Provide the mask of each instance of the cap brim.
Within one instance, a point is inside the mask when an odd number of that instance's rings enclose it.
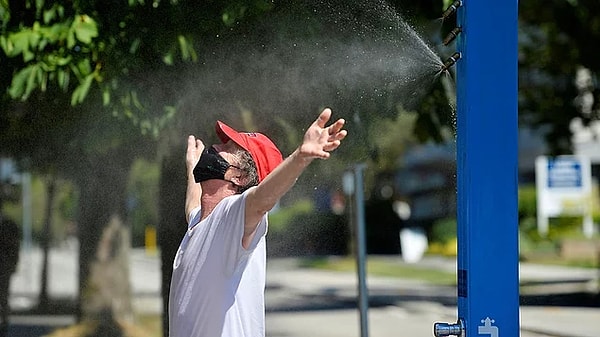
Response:
[[[242,135],[236,130],[227,125],[221,121],[217,121],[216,126],[216,131],[217,135],[222,142],[225,143],[230,140],[231,140],[243,148],[247,151],[250,151]]]

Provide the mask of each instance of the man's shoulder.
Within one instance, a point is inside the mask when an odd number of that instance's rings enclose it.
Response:
[[[241,207],[245,201],[246,198],[250,189],[249,189],[239,194],[234,194],[227,196],[217,203],[217,205],[215,209],[219,208],[219,206],[224,207]]]

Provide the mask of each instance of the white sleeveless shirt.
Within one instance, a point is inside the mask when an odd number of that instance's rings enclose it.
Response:
[[[169,337],[265,337],[265,318],[264,299],[266,264],[266,255],[265,238],[268,224],[266,214],[260,221],[255,236],[247,250],[242,247],[246,193],[230,196],[222,200],[208,217],[199,223],[201,213],[199,207],[192,211],[187,232],[181,243],[174,261],[169,300]]]

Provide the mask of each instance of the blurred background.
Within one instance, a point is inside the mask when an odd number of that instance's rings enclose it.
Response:
[[[343,189],[342,178],[356,164],[365,164],[365,233],[370,275],[413,279],[442,286],[449,299],[436,301],[452,307],[455,295],[456,215],[455,73],[439,71],[443,63],[455,50],[454,42],[443,41],[455,26],[455,18],[442,19],[442,13],[452,1],[233,0],[197,1],[176,0],[46,1],[0,1],[0,88],[0,219],[2,223],[2,319],[4,336],[94,336],[101,331],[109,336],[167,336],[166,307],[172,260],[184,231],[185,151],[187,135],[193,134],[208,144],[215,143],[214,124],[219,118],[238,130],[263,132],[275,140],[284,155],[291,153],[301,141],[305,129],[324,107],[332,107],[334,118],[346,118],[349,136],[330,160],[315,162],[270,214],[268,253],[276,270],[335,270],[353,275],[355,250],[350,196]],[[596,0],[519,2],[519,235],[521,263],[573,268],[568,290],[531,292],[523,305],[539,303],[599,308],[600,239],[597,232],[600,221],[600,90],[597,83],[600,66],[600,6]],[[572,154],[589,166],[589,191],[582,197],[564,200],[558,210],[550,213],[548,231],[540,230],[539,191],[536,185],[536,159]],[[546,287],[553,276],[543,275],[523,286],[523,295],[537,282]],[[271,311],[285,311],[286,298],[271,297]],[[340,301],[347,307],[355,305],[351,296]],[[397,291],[387,295],[390,303],[398,301]],[[49,317],[56,319],[29,321],[26,317]]]

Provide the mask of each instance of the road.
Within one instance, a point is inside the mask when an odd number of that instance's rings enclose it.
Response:
[[[356,274],[299,268],[297,259],[271,259],[268,266],[266,298],[267,316],[267,337],[312,337],[359,336],[361,327],[356,303],[357,293]],[[528,294],[522,298],[530,304],[521,306],[521,337],[596,337],[600,335],[597,323],[600,319],[600,303],[593,305],[578,305],[571,293],[579,293],[587,287],[598,287],[598,270],[589,269],[520,264],[521,281]],[[457,315],[455,287],[440,287],[413,280],[369,276],[367,280],[369,291],[368,331],[370,337],[387,336],[431,336],[434,322],[455,322]],[[41,252],[36,248],[22,254],[18,271],[12,278],[10,304],[15,313],[11,318],[10,337],[40,337],[57,327],[67,326],[74,322],[73,316],[67,313],[49,316],[37,316],[18,314],[34,306],[40,286],[40,274]],[[157,254],[148,254],[140,249],[133,249],[130,256],[130,275],[135,311],[148,314],[160,314],[162,306],[160,295],[160,262]],[[51,250],[50,258],[49,293],[52,298],[73,301],[76,295],[77,283],[77,250],[71,246]],[[442,258],[429,257],[419,262],[420,267],[456,271],[455,261]],[[387,257],[402,263],[401,258]],[[546,296],[552,292],[557,296]]]

